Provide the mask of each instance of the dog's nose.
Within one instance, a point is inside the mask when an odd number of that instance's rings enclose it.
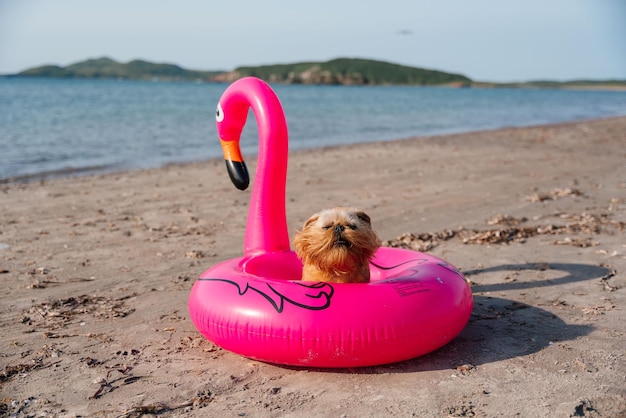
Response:
[[[338,234],[341,234],[345,229],[345,227],[341,225],[336,225],[334,228],[334,232]]]

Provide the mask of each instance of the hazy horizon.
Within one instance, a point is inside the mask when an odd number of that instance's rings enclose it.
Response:
[[[175,3],[159,0],[137,0],[130,2],[118,0],[83,2],[76,0],[66,0],[61,3],[42,0],[0,0],[0,74],[13,74],[28,68],[49,64],[64,66],[91,58],[106,56],[121,62],[139,59],[157,63],[172,63],[187,69],[228,71],[238,67],[328,60],[341,57],[365,58],[422,68],[462,74],[476,81],[519,82],[533,80],[626,79],[626,55],[623,51],[623,41],[626,37],[626,2],[619,0],[529,0],[525,2],[477,0],[470,2],[459,0],[444,0],[434,3],[421,0],[410,2],[391,0],[384,3],[350,0],[343,2],[320,0],[312,7],[286,7],[280,1],[249,2],[209,4],[198,0],[185,0]]]

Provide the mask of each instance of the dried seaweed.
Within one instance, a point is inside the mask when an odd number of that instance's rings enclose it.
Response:
[[[0,382],[6,381],[16,374],[29,372],[34,369],[41,368],[43,367],[43,362],[39,359],[35,359],[31,363],[25,364],[9,365],[5,366],[5,370],[2,372],[0,372]]]
[[[577,189],[569,188],[556,188],[551,191],[546,193],[537,193],[527,196],[526,200],[533,203],[537,202],[541,202],[551,200],[556,200],[563,197],[572,196],[583,196],[582,192]]]
[[[585,212],[581,214],[557,214],[558,218],[565,221],[565,224],[546,224],[535,226],[522,225],[528,221],[526,217],[518,218],[499,214],[487,220],[487,224],[491,226],[499,225],[501,228],[477,229],[465,229],[461,228],[456,231],[444,230],[440,232],[420,233],[405,233],[394,239],[383,242],[383,246],[410,249],[418,251],[429,251],[441,243],[456,237],[462,240],[464,244],[484,245],[518,243],[525,243],[527,239],[540,235],[587,234],[597,235],[604,232],[623,231],[626,223],[620,221],[610,220],[610,213],[599,213],[593,214]],[[568,237],[552,243],[556,245],[570,245],[584,248],[600,244],[588,237]]]
[[[107,297],[97,296],[82,295],[80,296],[53,300],[34,305],[22,314],[22,323],[30,325],[41,326],[46,326],[50,330],[60,328],[71,322],[74,317],[86,314],[90,314],[99,319],[107,319],[117,317],[124,317],[134,312],[134,309],[126,306],[123,298],[116,299]]]
[[[602,284],[604,291],[612,292],[618,290],[618,286],[613,286],[608,283],[608,280],[615,276],[618,272],[614,269],[613,269],[608,273],[599,279],[601,284]]]
[[[389,247],[410,249],[423,252],[433,248],[443,241],[446,241],[453,238],[457,235],[457,231],[445,230],[439,232],[415,234],[416,233],[405,233],[393,240],[384,241],[382,245]]]
[[[563,227],[551,225],[540,227],[508,227],[492,230],[463,230],[459,235],[464,244],[477,244],[481,245],[496,244],[504,244],[513,242],[524,243],[529,238],[537,235],[552,234],[559,233]]]
[[[135,376],[125,377],[132,369],[132,367],[123,364],[119,364],[114,366],[113,365],[113,369],[109,370],[104,378],[97,379],[94,383],[98,383],[100,385],[98,390],[90,397],[93,399],[98,399],[106,393],[111,392],[122,385],[134,383],[142,378],[139,376]],[[111,380],[110,377],[115,370],[123,375],[116,379]],[[119,383],[115,386],[113,385]]]
[[[559,240],[553,242],[554,245],[568,245],[583,248],[600,245],[597,241],[595,241],[588,237],[578,238],[574,238],[566,237],[565,239]]]
[[[134,407],[120,415],[119,418],[123,418],[140,417],[146,414],[158,415],[183,409],[185,411],[204,407],[213,401],[213,394],[209,391],[199,391],[196,395],[189,400],[178,404],[169,405],[159,402],[151,404],[138,406]]]
[[[528,221],[527,217],[517,218],[508,215],[498,214],[491,218],[486,221],[487,225],[497,225],[514,226],[518,226]]]

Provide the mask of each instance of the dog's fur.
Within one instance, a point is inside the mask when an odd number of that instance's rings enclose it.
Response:
[[[367,283],[370,279],[369,261],[381,244],[380,240],[371,227],[370,217],[362,211],[354,208],[339,207],[322,211],[314,215],[306,221],[301,231],[296,234],[293,243],[297,254],[303,263],[303,270],[302,281],[308,281],[346,283]]]

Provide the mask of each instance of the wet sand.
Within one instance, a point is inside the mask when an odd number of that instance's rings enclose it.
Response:
[[[358,206],[367,212],[384,244],[426,251],[457,265],[471,282],[476,308],[465,330],[448,345],[426,356],[395,364],[348,370],[320,370],[272,365],[240,357],[213,345],[196,331],[187,313],[187,297],[196,277],[215,263],[241,255],[250,192],[238,192],[230,183],[221,160],[165,168],[27,183],[0,184],[0,330],[0,416],[118,416],[323,417],[440,416],[616,417],[626,415],[626,383],[624,293],[626,262],[626,117],[603,120],[432,137],[294,152],[290,154],[287,190],[288,225],[291,236],[311,214],[323,208],[343,205]]]

